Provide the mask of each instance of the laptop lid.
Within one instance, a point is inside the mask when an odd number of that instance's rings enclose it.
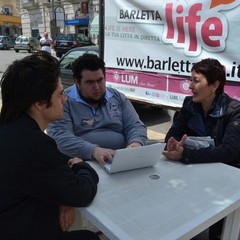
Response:
[[[120,149],[116,150],[116,152],[114,156],[111,164],[108,163],[104,165],[103,166],[106,171],[110,173],[114,173],[124,171],[153,166],[158,162],[166,144],[164,143],[154,143],[156,144],[147,145],[140,147],[128,148]]]

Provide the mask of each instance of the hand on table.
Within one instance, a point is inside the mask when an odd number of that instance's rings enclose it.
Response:
[[[67,231],[72,226],[75,221],[75,209],[72,207],[64,206],[60,205],[59,210],[59,219],[60,225],[63,231]]]
[[[143,145],[141,143],[137,142],[133,142],[127,146],[129,148],[136,147],[140,147]]]
[[[83,162],[83,160],[79,158],[75,157],[71,159],[68,161],[68,164],[70,168],[75,164],[81,162]]]
[[[185,141],[187,137],[186,133],[179,142],[174,138],[172,137],[168,140],[167,145],[167,150],[164,150],[162,154],[166,157],[171,160],[181,160],[182,158],[184,148],[183,147]]]
[[[92,154],[93,159],[94,159],[99,162],[99,163],[104,164],[107,162],[111,162],[115,153],[115,150],[104,148],[99,147],[95,147]]]

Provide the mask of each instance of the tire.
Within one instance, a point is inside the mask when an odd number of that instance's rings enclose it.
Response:
[[[15,52],[18,53],[20,51],[16,49],[15,48]]]
[[[30,49],[29,48],[28,53],[33,53],[33,48],[31,46]]]
[[[7,50],[7,45],[4,45],[3,49],[6,50]]]
[[[62,53],[56,52],[56,56],[60,58],[62,57]]]

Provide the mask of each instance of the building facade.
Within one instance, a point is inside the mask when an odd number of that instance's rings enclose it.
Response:
[[[42,36],[45,31],[49,32],[50,36],[54,39],[58,33],[83,33],[88,36],[97,44],[98,38],[95,34],[91,35],[91,24],[94,19],[97,15],[99,10],[99,0],[20,0],[20,13],[22,24],[22,34],[35,37]]]
[[[3,0],[1,1],[0,2],[0,35],[11,36],[9,37],[14,37],[21,34],[22,30],[21,25],[21,20],[18,8],[19,8],[19,0]]]

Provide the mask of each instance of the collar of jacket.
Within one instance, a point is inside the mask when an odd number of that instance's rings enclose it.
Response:
[[[76,84],[75,84],[71,86],[65,90],[66,93],[68,97],[73,99],[84,104],[88,104],[87,105],[89,104],[83,100],[80,95],[77,88]],[[108,89],[107,87],[106,89],[105,95],[104,97],[104,101],[107,102],[113,95]]]
[[[210,116],[214,118],[218,118],[223,116],[226,111],[227,105],[227,104],[229,101],[229,100],[228,96],[224,93],[220,94],[221,95],[216,96],[210,109],[208,112],[208,116]],[[202,106],[200,103],[196,103],[191,100],[188,103],[187,109],[194,115],[198,113],[203,111]]]

